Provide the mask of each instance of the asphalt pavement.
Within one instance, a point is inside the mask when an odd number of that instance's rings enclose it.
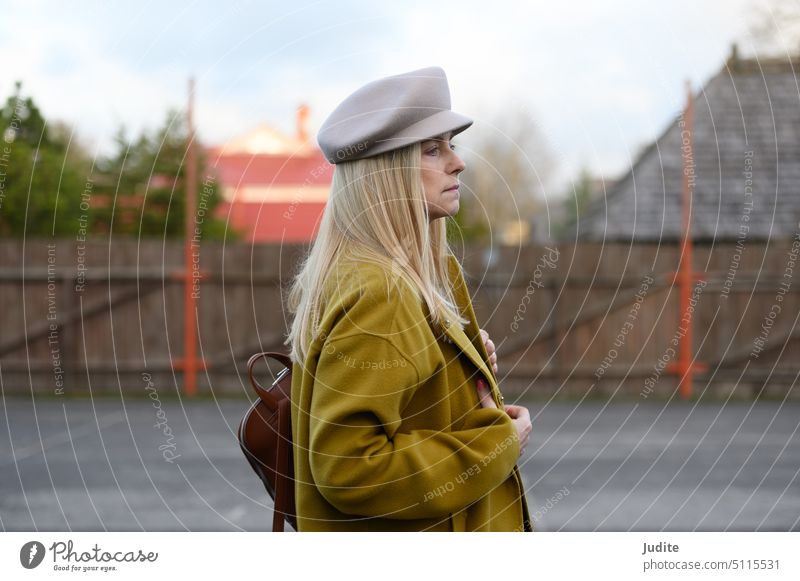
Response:
[[[752,402],[558,402],[528,401],[534,428],[527,451],[519,462],[536,531],[800,531],[800,403]],[[240,451],[234,432],[248,404],[245,400],[115,399],[16,398],[0,400],[0,529],[7,531],[218,531],[271,529],[271,502]]]

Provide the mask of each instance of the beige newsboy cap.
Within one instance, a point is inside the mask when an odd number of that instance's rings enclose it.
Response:
[[[317,137],[320,147],[328,161],[334,164],[372,156],[404,147],[451,131],[455,135],[466,129],[473,123],[472,119],[452,111],[449,88],[444,70],[439,67],[428,67],[422,69],[383,78],[369,83],[357,90],[338,105],[321,126]]]

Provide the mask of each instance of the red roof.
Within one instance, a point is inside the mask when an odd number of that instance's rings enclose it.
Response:
[[[229,228],[244,233],[246,240],[253,242],[307,242],[314,238],[318,229],[318,224],[325,206],[325,203],[266,203],[238,202],[232,206],[229,202],[222,202],[216,207],[215,214],[218,218],[228,221]]]
[[[247,240],[271,242],[288,241],[310,241],[315,236],[318,222],[325,204],[320,193],[325,193],[332,180],[334,166],[328,162],[315,144],[308,140],[305,125],[308,107],[298,107],[297,136],[288,136],[265,122],[217,147],[207,148],[209,169],[216,174],[224,198],[215,211],[215,215],[229,222],[229,227],[244,234]],[[303,201],[287,201],[287,192],[317,192]]]
[[[209,166],[215,169],[223,186],[232,188],[251,185],[327,185],[331,182],[334,166],[325,159],[321,152],[308,156],[296,156],[255,154],[235,154],[209,158]]]

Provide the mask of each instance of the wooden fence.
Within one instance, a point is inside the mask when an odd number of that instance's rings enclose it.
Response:
[[[681,259],[679,246],[588,244],[494,249],[490,256],[486,248],[459,248],[479,320],[497,345],[502,389],[506,393],[545,397],[672,397],[678,380],[668,367],[677,359],[672,348],[690,323],[693,329],[693,356],[709,368],[695,377],[694,393],[719,397],[795,397],[793,386],[800,371],[798,320],[800,313],[800,280],[794,280],[798,247],[787,241],[769,243],[725,244],[695,247],[694,268],[703,277],[696,283],[691,312],[679,313],[677,288],[671,279]],[[66,395],[91,392],[146,395],[145,386],[155,384],[165,393],[179,393],[183,377],[171,364],[183,355],[182,288],[183,244],[179,241],[121,239],[86,242],[61,240],[0,240],[0,300],[3,324],[0,328],[0,381],[4,394]],[[200,395],[249,394],[244,366],[252,352],[284,349],[283,340],[289,324],[281,304],[304,246],[202,243],[199,267],[204,274],[198,293],[199,354],[209,365],[199,376]]]

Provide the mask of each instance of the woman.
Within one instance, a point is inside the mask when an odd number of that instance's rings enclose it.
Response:
[[[374,81],[349,96],[324,122],[317,139],[327,159],[336,165],[330,195],[315,241],[292,286],[288,303],[295,316],[289,337],[293,362],[292,412],[298,529],[302,531],[532,531],[517,461],[527,442],[531,428],[529,412],[522,406],[504,406],[496,382],[494,345],[478,326],[460,265],[447,245],[445,220],[459,210],[458,177],[465,167],[449,140],[472,124],[472,120],[451,111],[449,90],[443,69],[432,67]]]

